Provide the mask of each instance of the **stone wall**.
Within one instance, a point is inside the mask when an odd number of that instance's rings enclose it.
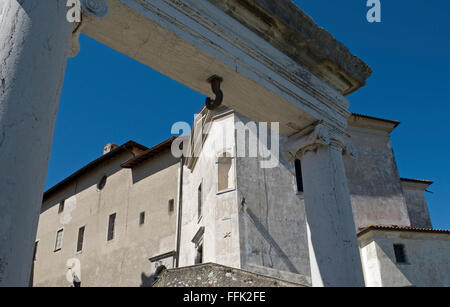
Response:
[[[405,201],[391,141],[390,138],[390,132],[392,128],[388,130],[383,126],[379,127],[374,124],[372,120],[366,119],[360,119],[359,122],[350,121],[348,131],[351,136],[351,140],[358,153],[358,159],[355,160],[348,157],[344,159],[346,171],[351,198],[356,228],[364,227],[370,225],[395,225],[410,226],[407,207]]]
[[[303,196],[297,193],[294,163],[288,163],[281,159],[278,167],[265,169],[261,167],[261,161],[265,160],[259,154],[259,158],[237,158],[237,181],[239,200],[245,200],[244,204],[240,204],[241,208],[239,216],[240,230],[240,243],[242,268],[251,270],[254,265],[297,274],[310,275],[309,260],[306,232],[306,222]],[[236,123],[248,124],[249,119],[240,115],[236,115]],[[282,137],[279,145],[282,146],[284,138]],[[251,131],[251,135],[257,138]]]
[[[304,285],[288,282],[271,277],[245,271],[216,264],[202,264],[204,265],[193,266],[169,270],[165,271],[152,287],[305,287]]]
[[[402,180],[402,184],[405,200],[407,205],[409,218],[411,222],[411,227],[426,228],[433,228],[432,224],[425,195],[425,191],[431,183],[429,182],[425,182],[406,180]]]
[[[237,201],[235,171],[230,172],[230,188],[221,192],[218,187],[218,159],[225,151],[234,157],[235,148],[234,143],[234,114],[217,114],[217,116],[210,127],[209,134],[203,145],[203,151],[192,170],[185,166],[183,180],[183,206],[180,254],[180,266],[194,265],[196,254],[196,246],[192,241],[201,228],[204,227],[203,240],[203,261],[217,263],[233,267],[240,268],[239,232],[238,217],[237,219],[239,209]],[[198,190],[202,184],[202,211],[200,217],[198,211],[199,195]],[[235,159],[233,159],[232,167],[233,171],[236,166]]]

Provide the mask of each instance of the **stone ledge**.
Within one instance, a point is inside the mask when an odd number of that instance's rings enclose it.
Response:
[[[366,79],[370,77],[372,69],[358,57],[353,55],[346,46],[338,41],[327,31],[319,26],[304,12],[290,0],[208,0],[247,27],[298,63],[345,95],[350,94],[366,84]]]
[[[153,285],[153,287],[307,287],[307,286],[291,282],[281,280],[276,278],[216,264],[211,263],[194,266],[165,270]]]

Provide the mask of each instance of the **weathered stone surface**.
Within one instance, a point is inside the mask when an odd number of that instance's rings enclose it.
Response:
[[[427,228],[433,228],[432,223],[426,199],[425,194],[426,189],[433,183],[429,181],[415,180],[402,178],[401,181],[406,204],[409,218],[412,227]]]
[[[383,225],[396,225],[409,226],[410,222],[400,181],[400,177],[395,158],[390,134],[399,123],[373,119],[358,115],[353,115],[349,121],[348,132],[358,151],[359,159],[344,158],[346,172],[351,198],[356,229],[374,224]]]
[[[305,149],[301,159],[305,200],[305,209],[307,224],[309,253],[310,257],[311,275],[313,286],[364,286],[364,279],[355,231],[355,224],[352,212],[350,197],[342,154],[342,144],[335,144],[332,140],[330,145],[319,145]]]
[[[345,95],[355,91],[365,85],[366,79],[371,75],[372,71],[370,67],[360,59],[352,54],[343,44],[339,42],[328,32],[324,29],[319,27],[314,21],[290,0],[209,0],[249,28],[283,52],[340,91]]]
[[[305,287],[307,286],[284,281],[271,277],[245,271],[216,264],[209,263],[195,266],[166,270],[155,283],[152,287]]]
[[[280,122],[280,133],[288,137],[318,120],[324,120],[344,132],[349,114],[349,102],[340,91],[298,63],[299,59],[290,57],[284,52],[209,1],[185,0],[156,0],[152,1],[122,0],[108,0],[109,14],[104,18],[84,18],[83,23],[83,33],[116,50],[205,95],[211,96],[211,86],[206,80],[213,75],[220,75],[223,79],[222,89],[225,94],[223,104],[256,121],[263,122]],[[332,80],[336,76],[331,73],[323,73]]]
[[[31,0],[27,1],[3,0],[0,10],[0,183],[0,286],[27,286],[29,278],[34,241],[49,157],[61,89],[65,70],[66,60],[71,38],[72,25],[66,21],[66,0],[51,1]]]
[[[449,259],[450,247],[450,233],[445,231],[435,231],[422,229],[394,228],[390,229],[381,227],[373,227],[367,231],[363,231],[359,236],[359,242],[361,250],[361,255],[364,265],[364,271],[366,279],[366,286],[372,287],[450,287],[450,263]],[[400,244],[404,246],[406,258],[406,263],[397,263],[393,246],[395,244]]]

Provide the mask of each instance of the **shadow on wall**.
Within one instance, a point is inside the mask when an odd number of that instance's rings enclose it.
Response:
[[[132,176],[133,184],[140,182],[140,181],[149,177],[174,165],[180,163],[179,159],[172,157],[170,149],[165,153],[157,157],[152,158],[136,167],[132,169]]]
[[[441,249],[429,248],[427,253],[430,258],[426,259],[423,254],[421,255],[414,252],[414,250],[417,246],[406,243],[405,248],[406,262],[401,264],[397,263],[393,245],[396,241],[393,241],[386,244],[377,244],[382,251],[383,252],[382,257],[386,257],[385,262],[389,261],[389,265],[382,274],[384,284],[387,281],[396,284],[386,284],[386,286],[403,287],[448,287],[450,278],[448,274],[450,267],[449,265],[446,266],[444,261],[439,257],[439,253],[435,253]]]
[[[59,191],[49,196],[48,200],[44,200],[43,203],[49,201],[47,205],[42,208],[41,214],[54,206],[59,204],[62,200],[66,200],[73,196],[78,194],[92,187],[96,186],[105,175],[107,180],[115,174],[119,172],[123,169],[120,165],[134,156],[130,153],[126,153],[106,161],[99,165],[92,171],[82,175],[74,181],[69,183]],[[106,181],[106,185],[108,185],[108,181]]]
[[[3,278],[3,276],[7,263],[2,260],[2,258],[0,258],[0,283],[2,282]]]
[[[252,222],[261,235],[266,241],[276,252],[286,266],[289,270],[289,271],[293,273],[300,274],[293,263],[291,262],[289,258],[279,245],[277,243],[257,217],[252,211],[250,208],[246,208],[245,211]]]
[[[148,287],[152,287],[153,283],[156,281],[155,274],[148,276],[144,273],[142,273],[141,276],[141,283],[140,287],[146,288]]]
[[[378,198],[389,198],[403,195],[399,174],[396,163],[394,154],[392,149],[386,149],[386,145],[377,143],[366,148],[359,145],[357,148],[359,156],[356,160],[345,156],[344,159],[346,174],[348,181],[349,191],[352,196],[362,196]]]
[[[147,287],[152,287],[155,282],[156,282],[163,272],[167,270],[167,268],[163,265],[158,267],[155,273],[148,276],[144,273],[141,274],[141,283],[140,287],[146,288]]]

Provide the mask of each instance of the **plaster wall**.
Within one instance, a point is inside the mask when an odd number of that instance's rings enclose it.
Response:
[[[239,212],[241,261],[242,268],[251,271],[256,267],[264,267],[280,271],[310,276],[309,261],[304,203],[303,196],[297,193],[294,164],[280,160],[279,167],[264,169],[260,167],[260,163],[263,159],[259,153],[258,157],[237,158],[237,175],[238,197],[239,202],[245,198],[245,204]],[[242,123],[246,125],[250,120],[243,116],[236,114],[236,123]],[[249,131],[249,135],[257,137],[254,132]],[[281,137],[279,147],[283,142],[285,137]],[[251,142],[247,141],[247,146]],[[269,149],[273,153],[273,148]]]
[[[120,164],[132,157],[131,153],[124,153],[98,167],[54,195],[43,204],[39,224],[37,237],[38,243],[37,256],[34,265],[33,286],[71,286],[66,277],[68,260],[74,258],[80,260],[82,286],[140,286],[149,284],[154,269],[148,258],[175,250],[176,208],[172,213],[168,211],[168,201],[173,198],[177,204],[177,177],[179,165],[178,161],[172,157],[169,151],[151,160],[144,163],[131,170],[121,168]],[[115,232],[114,240],[107,242],[108,219],[111,213],[116,213]],[[78,229],[85,225],[83,252],[76,252]],[[56,232],[60,229],[64,229],[62,250],[54,252]],[[103,190],[97,190],[97,184],[104,175],[108,176],[107,182]],[[63,213],[57,214],[60,200],[65,200],[65,208]],[[139,214],[145,211],[145,225],[139,225]]]
[[[403,190],[405,199],[407,206],[409,218],[411,222],[411,226],[421,228],[433,228],[430,215],[425,195],[425,191],[426,187],[422,184],[417,184],[406,182],[402,182]]]
[[[180,257],[180,266],[187,266],[195,264],[196,250],[195,245],[192,241],[200,229],[204,226],[203,243],[203,263],[211,262],[237,268],[241,268],[240,263],[238,209],[235,174],[235,160],[233,158],[230,188],[224,191],[218,191],[218,157],[225,152],[235,157],[234,134],[234,114],[229,114],[214,120],[210,128],[209,135],[203,145],[203,150],[192,171],[185,166],[183,181],[183,206]],[[202,184],[202,215],[198,216],[198,187]]]
[[[381,273],[380,268],[380,262],[377,256],[377,246],[375,242],[370,241],[360,245],[360,250],[361,260],[363,268],[365,283],[367,287],[382,287]]]
[[[261,158],[237,158],[237,174],[238,202],[245,198],[245,206],[240,209],[240,227],[242,268],[251,270],[252,267],[265,267],[287,272],[310,276],[310,271],[306,231],[306,221],[303,195],[297,193],[294,163],[286,163],[281,157],[279,167],[272,169],[260,169]],[[353,126],[350,120],[347,130],[359,156],[357,160],[346,157],[344,159],[356,229],[372,224],[381,225],[410,225],[408,213],[390,138],[390,132],[380,124],[361,128],[361,123]],[[248,124],[249,119],[236,113],[236,123]],[[285,137],[281,136],[280,147],[284,143]]]
[[[349,124],[348,131],[351,136],[351,140],[358,153],[358,159],[344,158],[345,166],[351,198],[356,229],[370,225],[395,225],[410,226],[410,222],[401,184],[398,170],[395,159],[389,132],[384,131],[380,129],[372,129],[353,126]]]
[[[363,235],[360,239],[361,253],[367,257],[362,257],[367,286],[400,287],[414,286],[421,287],[446,287],[450,286],[450,259],[448,256],[450,252],[450,236],[447,234],[429,233],[386,231],[378,231]],[[407,263],[403,264],[396,263],[393,244],[402,244],[405,248]]]

